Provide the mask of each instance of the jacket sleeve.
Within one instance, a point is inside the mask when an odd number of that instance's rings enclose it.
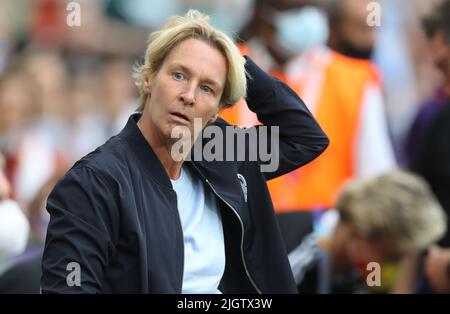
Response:
[[[267,180],[280,176],[304,165],[319,156],[327,147],[329,143],[328,138],[297,94],[284,83],[277,79],[272,77],[259,68],[250,58],[246,56],[246,69],[248,76],[247,104],[250,110],[256,113],[259,120],[267,128],[267,136],[261,140],[261,135],[266,133],[258,131],[258,152],[259,160],[262,165],[266,164],[266,170],[262,169]],[[260,145],[267,139],[266,147],[270,147],[270,160],[264,160],[264,148]],[[263,126],[257,126],[258,130]]]
[[[112,213],[117,213],[114,203],[114,198],[109,187],[104,179],[91,169],[87,168],[74,168],[68,172],[56,186],[48,198],[47,207],[50,217],[42,263],[41,293],[96,293],[101,291],[104,267],[108,264],[108,260],[113,248],[111,236],[113,232]]]

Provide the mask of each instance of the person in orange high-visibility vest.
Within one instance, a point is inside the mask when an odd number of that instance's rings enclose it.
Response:
[[[272,53],[275,48],[280,48],[276,44],[270,50],[262,44],[269,42],[275,43],[274,29],[260,24],[267,29],[257,38],[250,38],[240,46],[241,52],[251,56],[267,71],[285,82],[300,95],[326,133],[330,135],[330,147],[318,159],[296,171],[268,182],[269,188],[288,252],[298,245],[305,234],[311,232],[313,227],[313,212],[317,209],[328,209],[334,206],[335,198],[344,182],[353,177],[366,177],[397,167],[389,137],[381,91],[381,79],[370,57],[374,42],[374,28],[368,26],[355,29],[355,25],[365,24],[367,0],[344,0],[334,2],[327,7],[330,24],[328,46],[313,47],[290,61],[280,58],[281,52]],[[231,110],[224,110],[221,115],[227,122],[246,127],[259,123],[256,116],[242,101]],[[267,14],[257,21],[267,21]],[[270,38],[260,39],[265,36]],[[257,26],[253,25],[252,30]]]
[[[371,51],[373,47],[374,29],[369,26],[355,29],[354,25],[365,25],[367,1],[355,0],[345,0],[334,3],[330,10],[330,35],[327,47],[313,47],[287,65],[285,73],[290,84],[298,92],[330,139],[330,146],[319,158],[298,170],[276,179],[269,181],[269,188],[288,251],[294,249],[300,242],[308,228],[300,225],[305,221],[312,221],[313,213],[318,210],[325,210],[334,207],[337,195],[345,182],[354,177],[366,177],[378,174],[396,167],[396,163],[388,132],[381,89],[381,80],[374,65],[370,60]]]
[[[316,208],[330,208],[334,206],[335,198],[343,182],[354,176],[368,176],[390,168],[395,164],[389,140],[384,116],[382,96],[380,92],[381,82],[371,61],[350,58],[324,47],[312,49],[292,63],[288,74],[312,112],[331,139],[330,148],[320,157],[300,170],[269,182],[270,189],[278,212],[288,212],[300,210],[310,211]]]

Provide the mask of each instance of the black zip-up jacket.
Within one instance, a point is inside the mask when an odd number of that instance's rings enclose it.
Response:
[[[131,116],[123,131],[77,162],[59,182],[49,196],[47,206],[50,217],[42,265],[41,290],[46,293],[180,293],[182,287],[184,256],[183,234],[177,207],[177,198],[166,171],[137,126],[140,115],[136,114]],[[226,259],[225,271],[219,287],[223,293],[296,293],[296,288],[274,213],[266,181],[302,166],[321,154],[328,145],[328,139],[298,96],[282,82],[269,76],[247,58],[246,69],[250,75],[247,100],[249,108],[257,114],[259,120],[266,126],[279,126],[279,166],[277,171],[261,173],[261,161],[185,161],[217,197],[222,217]],[[227,123],[219,119],[213,125],[225,130]],[[245,150],[255,149],[255,141],[245,144]]]

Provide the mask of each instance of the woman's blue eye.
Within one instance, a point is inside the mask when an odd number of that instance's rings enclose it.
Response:
[[[209,86],[205,85],[202,85],[201,88],[202,90],[209,93],[213,91],[212,90]]]
[[[183,73],[179,72],[175,72],[173,75],[173,76],[176,80],[180,80],[184,79],[184,77]]]

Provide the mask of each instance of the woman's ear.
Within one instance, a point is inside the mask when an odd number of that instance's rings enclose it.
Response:
[[[146,77],[144,80],[144,92],[147,94],[151,94],[151,83],[150,78]]]

